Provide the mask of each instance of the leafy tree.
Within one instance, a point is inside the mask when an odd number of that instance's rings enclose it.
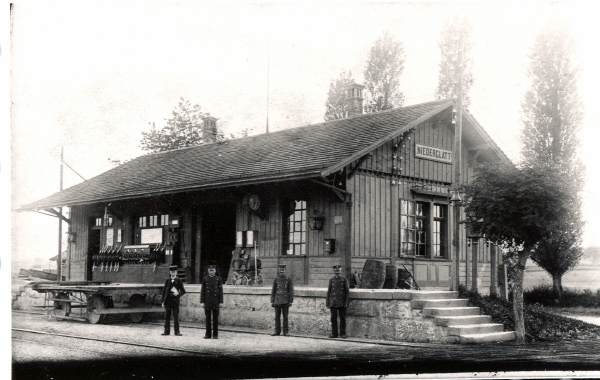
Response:
[[[583,230],[580,192],[583,187],[584,167],[577,154],[579,145],[578,133],[581,127],[583,109],[577,86],[579,69],[573,61],[575,46],[574,40],[561,24],[551,23],[537,37],[530,58],[529,74],[532,79],[532,87],[525,95],[522,107],[524,128],[522,132],[524,161],[529,165],[540,165],[557,168],[571,185],[570,191],[577,195],[574,200],[569,211],[563,215],[562,221],[552,235],[548,236],[547,240],[540,244],[532,255],[532,259],[553,277],[553,292],[558,298],[562,297],[562,276],[577,265],[582,255],[581,243]]]
[[[463,81],[463,106],[468,107],[470,103],[469,91],[473,84],[472,65],[472,60],[469,53],[472,46],[470,36],[472,28],[466,17],[462,18],[457,16],[446,22],[441,33],[439,44],[441,55],[439,70],[438,86],[435,95],[436,99],[456,98],[457,94],[458,72],[462,69]],[[459,64],[459,52],[462,48],[462,65]]]
[[[489,164],[480,166],[472,183],[464,186],[467,221],[475,233],[483,233],[489,239],[502,245],[506,253],[505,258],[511,267],[513,274],[512,292],[513,296],[513,309],[517,341],[524,342],[525,332],[523,313],[523,281],[526,262],[529,257],[547,238],[553,234],[565,213],[569,212],[574,195],[570,192],[567,180],[556,168],[544,166],[530,166],[516,167],[509,164]]]
[[[371,49],[364,73],[366,90],[365,108],[367,112],[375,112],[403,106],[404,96],[400,89],[400,77],[404,69],[405,55],[404,47],[402,43],[396,40],[386,31],[375,43]]]
[[[210,115],[201,111],[201,107],[198,104],[192,105],[187,99],[181,98],[179,104],[172,112],[171,118],[165,120],[166,124],[161,127],[157,127],[155,122],[150,123],[151,127],[150,132],[142,132],[141,149],[152,152],[158,152],[186,147],[198,145],[205,143],[203,133],[203,119]],[[224,138],[222,133],[218,133],[215,139],[220,141]]]
[[[345,86],[354,82],[351,71],[342,71],[337,79],[332,80],[330,84],[326,104],[326,111],[324,117],[325,121],[340,119],[346,117],[345,106],[346,94],[344,90]]]

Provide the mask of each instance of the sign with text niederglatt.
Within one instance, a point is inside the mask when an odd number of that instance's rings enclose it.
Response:
[[[452,163],[452,152],[447,150],[415,144],[415,157],[425,159],[443,162],[446,163]]]

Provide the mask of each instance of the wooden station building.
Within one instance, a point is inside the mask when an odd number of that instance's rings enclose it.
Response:
[[[353,112],[347,118],[259,135],[217,142],[141,156],[84,182],[22,207],[59,216],[58,207],[70,207],[69,226],[69,281],[123,280],[122,273],[132,282],[162,282],[166,278],[168,263],[176,264],[185,272],[188,283],[199,283],[209,263],[217,263],[221,277],[227,277],[233,251],[239,246],[261,259],[265,285],[270,285],[278,264],[285,263],[296,285],[326,286],[333,265],[341,264],[345,274],[360,273],[367,259],[376,259],[399,267],[403,264],[412,271],[421,288],[453,289],[457,272],[461,283],[485,293],[497,283],[498,248],[483,238],[469,235],[464,225],[460,226],[460,266],[452,256],[453,214],[449,190],[453,185],[454,143],[453,100],[440,100],[369,114],[362,114],[362,85],[348,89]],[[465,182],[472,180],[477,162],[508,159],[473,117],[463,113],[461,179]],[[103,266],[100,251],[128,256],[118,265]],[[206,127],[216,132],[216,119],[206,118]]]

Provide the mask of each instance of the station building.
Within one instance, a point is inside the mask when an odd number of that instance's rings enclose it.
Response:
[[[275,277],[278,264],[287,264],[288,272],[298,286],[326,287],[332,265],[342,265],[344,275],[360,274],[367,259],[375,259],[394,266],[409,268],[421,289],[454,290],[458,282],[486,294],[498,284],[499,249],[483,237],[471,235],[465,225],[460,225],[458,260],[452,248],[454,237],[454,214],[460,208],[450,202],[455,156],[455,101],[440,100],[362,115],[362,86],[356,85],[348,90],[351,108],[347,118],[263,134],[141,156],[74,186],[22,207],[60,217],[69,222],[68,273],[62,273],[71,281],[112,281],[160,284],[166,278],[169,264],[177,264],[188,283],[200,283],[208,264],[217,264],[221,276],[227,280],[233,250],[243,249],[261,260],[264,283],[269,286]],[[462,119],[461,183],[472,181],[478,163],[508,159],[472,115],[465,112]],[[217,134],[216,118],[204,120],[208,138]],[[70,207],[69,219],[58,212],[59,207]]]

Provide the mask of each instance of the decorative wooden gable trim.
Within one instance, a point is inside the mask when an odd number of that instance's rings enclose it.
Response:
[[[320,174],[325,177],[332,173],[345,167],[355,161],[362,158],[378,147],[396,138],[405,132],[413,128],[449,108],[454,104],[454,100],[449,100],[438,107],[407,124],[393,133],[375,142],[368,147],[357,152],[346,159],[341,161],[338,163],[325,169]]]

